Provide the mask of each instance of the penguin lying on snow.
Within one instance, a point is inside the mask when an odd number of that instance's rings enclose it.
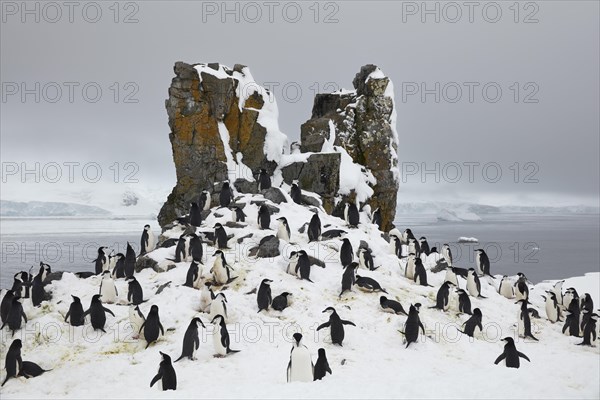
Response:
[[[394,300],[389,299],[385,296],[381,296],[380,299],[380,306],[381,306],[383,310],[394,313],[395,314],[402,314],[406,316],[408,316],[408,315],[404,310],[401,304],[398,302]]]
[[[358,275],[356,275],[356,277],[355,284],[360,288],[366,291],[373,292],[379,291],[387,294],[388,292],[380,286],[380,284],[375,280],[369,277],[365,277]]]

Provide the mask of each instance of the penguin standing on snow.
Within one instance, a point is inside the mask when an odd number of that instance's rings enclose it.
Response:
[[[279,225],[278,225],[276,237],[281,240],[288,242],[290,241],[291,235],[291,231],[286,218],[284,217],[276,218],[278,222],[279,220]]]
[[[344,267],[350,264],[353,260],[353,250],[352,245],[349,239],[348,238],[344,238],[343,240],[342,238],[342,244],[340,250],[340,261],[343,267]]]
[[[232,267],[228,265],[224,254],[221,250],[217,250],[213,255],[215,258],[213,265],[210,272],[213,276],[214,282],[219,285],[225,284],[229,282],[233,279],[231,276]]]
[[[200,268],[199,267],[199,263],[195,259],[190,265],[187,272],[186,276],[186,280],[183,286],[189,287],[192,288],[196,288],[199,283],[201,276]]]
[[[324,348],[320,348],[318,351],[318,358],[315,365],[314,370],[314,380],[320,380],[326,376],[326,373],[332,374],[332,371],[327,360],[326,353]]]
[[[546,291],[547,296],[542,296],[545,301],[545,308],[547,317],[550,322],[554,323],[558,321],[561,317],[561,309],[558,303],[555,292],[551,291]]]
[[[118,253],[114,256],[115,262],[115,266],[112,271],[112,276],[116,279],[125,278],[125,255],[122,253]]]
[[[143,328],[144,333],[144,337],[147,342],[146,349],[150,346],[149,345],[157,340],[159,336],[159,331],[164,337],[164,329],[160,321],[159,313],[159,309],[157,305],[152,305],[151,309],[146,318],[139,331],[140,334]]]
[[[355,283],[356,279],[355,276],[355,272],[358,267],[358,263],[352,262],[344,268],[344,271],[342,277],[342,288],[339,297],[341,297],[345,291],[351,291],[352,287]]]
[[[131,245],[127,241],[127,246],[125,258],[124,267],[125,277],[131,277],[134,275],[135,271],[136,255],[134,250]]]
[[[176,390],[177,384],[176,372],[173,367],[170,356],[164,353],[159,352],[162,358],[160,363],[158,372],[153,378],[150,384],[150,388],[151,387],[160,380],[163,391],[170,390]]]
[[[374,267],[373,257],[370,250],[361,246],[358,251],[359,266],[367,269],[371,271],[373,271],[378,268]]]
[[[295,269],[296,274],[300,279],[308,281],[312,283],[312,281],[310,278],[311,266],[311,262],[309,257],[305,250],[301,250],[297,252],[298,256],[298,260]]]
[[[506,367],[513,368],[520,368],[520,358],[523,358],[530,362],[530,359],[524,354],[518,351],[514,343],[514,339],[510,337],[506,337],[501,340],[506,342],[503,353],[495,360],[494,364],[498,365],[497,364],[503,360],[505,360]]]
[[[189,247],[189,255],[191,256],[192,260],[195,260],[201,264],[201,261],[203,257],[203,251],[202,240],[199,236],[195,234],[191,234],[190,236]]]
[[[327,307],[322,313],[330,313],[329,321],[322,324],[318,326],[317,331],[330,326],[330,331],[332,342],[333,344],[337,344],[341,346],[345,335],[343,325],[349,325],[356,326],[353,322],[341,319],[333,307]]]
[[[414,282],[422,286],[432,286],[428,284],[427,278],[427,274],[422,262],[421,258],[415,258],[414,262],[415,262]]]
[[[97,294],[93,296],[91,301],[90,306],[84,313],[84,317],[89,314],[90,316],[92,327],[96,330],[100,330],[105,333],[104,327],[106,322],[106,312],[110,313],[114,317],[114,313],[108,308],[104,307],[100,299],[101,296]]]
[[[597,337],[596,328],[598,315],[586,309],[584,312],[589,314],[587,321],[583,329],[583,342],[577,345],[582,345],[593,346],[593,342],[596,341]]]
[[[70,305],[69,309],[64,319],[65,322],[69,322],[71,326],[80,326],[84,325],[84,311],[79,297],[71,295],[73,301]]]
[[[469,296],[466,291],[462,289],[458,289],[456,292],[458,295],[458,311],[464,313],[471,315],[471,304]]]
[[[321,232],[321,221],[316,211],[310,220],[307,232],[309,242],[318,241],[320,240]]]
[[[226,326],[224,318],[220,315],[217,315],[213,318],[212,323],[214,327],[213,336],[213,342],[217,355],[222,357],[232,353],[236,353],[240,350],[232,350],[230,347],[230,337],[228,332]]]
[[[259,207],[257,222],[259,227],[264,230],[265,229],[270,229],[270,220],[271,222],[270,212],[269,208],[264,204]]]
[[[482,324],[482,314],[480,308],[475,308],[471,316],[468,320],[463,323],[463,329],[461,332],[471,337],[474,337],[476,327],[479,328],[479,332],[482,332],[483,329]]]
[[[222,316],[223,319],[226,323],[228,318],[227,309],[227,299],[224,293],[220,292],[215,295],[210,305],[210,311],[209,315],[212,319],[218,315]]]
[[[294,202],[294,203],[298,204],[302,204],[301,191],[301,190],[298,185],[298,181],[294,180],[291,185],[290,194],[290,196]]]
[[[379,208],[377,208],[372,214],[371,218],[371,222],[376,225],[377,225],[378,229],[381,229],[381,223],[382,225],[381,216],[381,212]]]
[[[156,246],[156,239],[154,234],[151,229],[150,225],[145,225],[141,236],[141,240],[140,255],[148,253],[154,250]]]
[[[206,211],[210,209],[211,203],[211,197],[210,193],[206,190],[202,191],[199,197],[198,204],[200,208],[202,211]]]
[[[442,248],[442,252],[441,254],[444,259],[445,259],[448,266],[452,266],[453,264],[452,253],[449,245],[447,244],[443,244]]]
[[[566,316],[564,327],[563,325],[562,333],[569,336],[580,337],[580,312],[579,303],[578,299],[572,299],[566,313],[567,317]]]
[[[513,285],[510,284],[509,277],[505,274],[502,279],[498,288],[498,293],[508,299],[510,299],[514,298],[514,289]]]
[[[15,295],[12,289],[8,289],[10,290],[7,290],[4,296],[0,305],[0,319],[2,323],[6,322],[11,306],[12,302],[12,300],[15,296]]]
[[[174,361],[176,362],[180,361],[182,358],[186,357],[191,360],[194,360],[195,354],[200,345],[198,330],[198,323],[204,328],[206,328],[202,321],[198,317],[194,317],[191,321],[186,330],[183,341],[182,350],[181,356]]]
[[[554,284],[552,289],[551,289],[554,293],[555,294],[558,305],[561,306],[563,305],[563,298],[562,287],[565,281],[566,280],[560,280],[562,281],[558,281]]]
[[[235,222],[245,222],[246,215],[240,207],[231,207],[229,208],[233,211],[232,215],[234,223]]]
[[[299,258],[299,252],[293,251],[290,254],[288,266],[287,265],[286,272],[289,274],[293,275],[297,275],[297,266]]]
[[[410,253],[412,254],[409,254],[406,261],[405,272],[405,276],[407,279],[414,280],[415,276],[416,261],[416,257],[414,253]]]
[[[470,295],[477,298],[486,298],[481,295],[481,284],[479,279],[474,269],[475,268],[469,268],[467,278],[467,282],[466,287],[469,294]]]
[[[117,300],[118,292],[114,281],[111,275],[110,271],[104,271],[102,274],[102,278],[99,293],[104,302],[110,304],[115,303]]]
[[[268,310],[270,305],[272,301],[272,297],[270,285],[273,281],[269,279],[263,279],[260,285],[257,295],[258,312],[264,310]]]
[[[490,272],[490,262],[489,258],[486,253],[483,249],[475,249],[476,254],[475,258],[477,269],[478,275],[486,275],[491,277],[495,279]]]
[[[201,226],[202,220],[201,210],[197,203],[193,201],[190,205],[190,210],[189,215],[190,225],[191,225],[196,228]]]
[[[538,342],[538,339],[532,335],[531,324],[530,311],[527,306],[528,303],[527,300],[520,300],[516,302],[520,304],[520,308],[518,325],[519,331],[519,336],[526,338],[530,338]]]
[[[134,333],[133,338],[138,340],[140,329],[145,321],[145,317],[137,305],[135,306],[131,305],[129,308],[129,322],[131,326]]]
[[[302,334],[298,333],[293,334],[294,340],[293,346],[290,352],[290,360],[287,369],[287,382],[310,382],[314,380],[314,366],[312,362],[311,355],[307,347],[302,342]]]
[[[357,207],[355,203],[353,202],[348,201],[345,205],[344,212],[344,217],[346,222],[350,228],[355,228],[358,226],[359,222],[359,212]]]
[[[445,281],[453,282],[452,283],[457,287],[459,287],[457,275],[455,267],[448,267],[446,268]]]
[[[403,334],[404,334],[406,342],[406,349],[412,343],[417,341],[419,333],[419,327],[425,335],[424,327],[421,321],[420,322],[419,311],[421,306],[420,302],[410,306],[409,313],[408,317],[405,323],[404,330]]]
[[[215,295],[212,289],[212,283],[206,281],[201,291],[200,300],[200,306],[199,308],[201,312],[209,312],[211,303],[215,299]]]
[[[134,305],[138,305],[144,302],[143,297],[143,290],[140,284],[135,277],[131,277],[127,280],[128,284],[128,290],[127,299],[129,303]]]
[[[230,183],[227,180],[223,182],[221,190],[219,196],[220,207],[228,207],[231,202],[232,202],[233,198],[233,193],[230,187]]]
[[[434,308],[446,311],[449,309],[450,299],[450,287],[455,285],[450,281],[445,281],[438,290],[436,297],[436,305],[429,308]]]
[[[27,318],[24,312],[23,307],[20,301],[20,296],[13,296],[7,316],[6,321],[1,325],[0,330],[2,330],[6,324],[12,332],[12,336],[17,330],[21,329],[22,319],[27,323]]]
[[[95,264],[95,273],[96,275],[100,275],[105,269],[105,265],[109,264],[108,263],[108,256],[106,252],[108,249],[108,247],[102,246],[103,247],[99,247],[96,260],[94,260]]]
[[[518,278],[514,285],[516,299],[519,300],[528,300],[529,294],[529,289],[527,283],[528,281],[526,277],[523,273],[520,272],[517,274]]]
[[[16,378],[20,373],[22,369],[23,363],[22,359],[21,354],[22,343],[20,339],[15,339],[11,344],[6,354],[5,363],[5,368],[7,372],[6,377],[1,386],[4,386],[10,378]]]
[[[228,236],[224,228],[220,223],[216,223],[214,226],[214,234],[216,243],[216,247],[219,249],[227,249]]]
[[[259,191],[265,190],[271,188],[271,178],[267,172],[266,169],[262,168],[261,167],[258,179],[258,191],[261,192]]]
[[[425,256],[429,256],[430,252],[430,248],[426,238],[424,237],[420,237],[418,242],[419,242],[421,253],[427,255]]]
[[[47,293],[46,293],[42,279],[43,274],[40,273],[34,277],[31,290],[31,297],[32,303],[34,307],[39,307],[42,301],[46,300]]]

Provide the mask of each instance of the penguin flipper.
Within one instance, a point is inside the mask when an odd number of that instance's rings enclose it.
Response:
[[[494,364],[496,364],[496,365],[504,359],[506,358],[506,353],[504,352],[495,360]],[[518,354],[521,355],[521,353]]]
[[[341,320],[341,322],[345,325],[349,325],[356,326],[353,322],[345,320]]]
[[[330,322],[329,321],[322,324],[317,327],[317,331],[318,331],[323,328],[325,328],[330,326]]]
[[[160,372],[156,375],[155,375],[150,384],[150,387],[152,387],[156,382],[162,378],[162,371],[158,371]]]
[[[65,316],[64,321],[65,322],[67,322],[67,320],[70,315],[70,309]]]
[[[531,362],[529,358],[524,354],[520,352],[517,352],[519,356],[520,357],[525,359],[529,362]]]
[[[115,315],[111,310],[105,307],[103,307],[104,311],[108,312],[109,313],[114,317]]]
[[[179,358],[174,361],[175,362],[177,362],[181,360],[184,356],[183,352],[182,354]],[[152,384],[151,385],[152,387]]]
[[[288,364],[286,373],[287,375],[287,381],[289,384],[291,377],[291,358]]]

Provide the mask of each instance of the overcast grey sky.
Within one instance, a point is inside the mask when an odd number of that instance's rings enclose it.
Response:
[[[400,141],[399,156],[404,175],[400,200],[466,200],[493,203],[521,201],[529,202],[598,204],[599,182],[599,1],[548,1],[526,2],[465,2],[375,2],[371,1],[226,3],[218,2],[165,1],[109,2],[42,3],[2,1],[1,52],[1,162],[96,162],[106,165],[131,161],[139,165],[140,186],[172,188],[175,178],[164,105],[175,61],[237,63],[248,65],[258,83],[272,85],[279,105],[281,129],[293,140],[299,137],[300,124],[309,118],[315,91],[329,91],[337,87],[351,88],[354,74],[366,63],[377,64],[394,81]],[[434,173],[421,177],[421,168],[434,170],[439,161],[439,184]],[[3,186],[12,190],[10,197],[3,191],[2,198],[15,197],[15,185]],[[98,87],[103,93],[94,103]],[[498,169],[503,175],[494,184]],[[469,164],[474,175],[469,180]]]

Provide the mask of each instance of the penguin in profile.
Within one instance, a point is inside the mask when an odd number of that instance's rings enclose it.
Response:
[[[356,274],[355,280],[355,284],[360,288],[366,291],[371,292],[375,292],[379,291],[387,294],[388,292],[384,289],[381,286],[376,280],[369,277],[364,277]]]
[[[331,375],[332,371],[327,360],[326,353],[324,348],[319,348],[318,353],[318,357],[314,369],[314,380],[320,380],[325,377],[327,372]]]
[[[7,373],[6,377],[1,386],[4,386],[9,379],[18,377],[22,369],[23,362],[22,360],[21,353],[22,343],[20,339],[15,339],[11,344],[6,354],[5,363],[5,368]]]
[[[476,254],[475,258],[477,269],[478,274],[483,276],[484,275],[489,276],[494,279],[490,272],[490,262],[489,258],[486,253],[484,249],[475,249]]]
[[[228,318],[227,307],[227,299],[224,293],[222,292],[216,294],[210,305],[210,311],[209,315],[211,319],[212,319],[218,315],[222,316],[223,319],[226,323]]]
[[[270,306],[272,301],[272,297],[270,285],[273,281],[269,279],[263,279],[258,290],[257,294],[257,298],[258,312],[264,310],[268,310]]]
[[[424,237],[420,237],[419,240],[420,250],[421,248],[421,253],[427,255],[425,256],[429,256],[430,252],[430,248],[426,238]]]
[[[224,228],[220,223],[216,223],[214,226],[214,233],[216,244],[218,249],[227,249],[228,236]]]
[[[302,204],[301,190],[298,185],[298,181],[294,180],[291,185],[290,194],[290,196],[294,202],[294,203],[298,204]]]
[[[468,294],[465,290],[461,289],[459,289],[455,292],[458,294],[458,311],[464,313],[471,315],[472,314],[471,309],[471,304],[470,299]]]
[[[212,289],[212,283],[206,281],[201,291],[200,300],[200,307],[199,307],[201,312],[209,312],[212,301],[215,299],[215,295]]]
[[[84,326],[84,311],[79,297],[72,295],[71,296],[73,300],[66,315],[65,314],[64,322],[69,322],[71,326]]]
[[[108,247],[102,246],[98,248],[97,254],[97,258],[94,260],[95,264],[95,273],[96,275],[100,275],[105,269],[105,265],[109,264],[108,263],[108,254],[107,256],[106,250],[108,250]]]
[[[175,371],[171,361],[171,357],[163,352],[159,352],[162,358],[160,363],[158,372],[151,381],[150,386],[151,387],[160,380],[161,382],[161,388],[163,391],[170,390],[176,390],[177,384],[176,372]]]
[[[348,201],[345,205],[344,212],[344,217],[347,224],[350,228],[354,228],[358,227],[359,221],[359,212],[357,207],[355,203],[353,202]]]
[[[566,310],[570,307],[571,301],[576,298],[579,302],[579,297],[577,291],[573,288],[568,288],[565,292],[565,293],[563,297],[563,305]]]
[[[286,269],[286,273],[293,275],[297,275],[297,269],[296,269],[299,257],[299,252],[293,251],[292,250],[289,257],[289,261],[288,265]]]
[[[266,229],[270,229],[270,223],[271,219],[270,212],[269,208],[264,204],[260,206],[258,213],[257,222],[259,227],[264,230]]]
[[[232,267],[228,265],[224,254],[221,250],[217,250],[213,255],[215,258],[213,265],[210,271],[216,284],[221,285],[225,284],[229,282],[233,279],[231,276]]]
[[[405,336],[406,348],[412,343],[418,341],[419,329],[420,327],[424,335],[425,334],[424,327],[420,319],[419,315],[420,303],[415,304],[410,306],[409,314],[404,326],[404,332],[400,332]]]
[[[129,308],[129,322],[131,325],[133,333],[133,339],[139,339],[139,333],[145,321],[145,317],[139,308],[136,304],[135,306],[131,305]]]
[[[225,321],[222,315],[216,315],[211,322],[214,326],[213,337],[213,342],[217,356],[221,356],[222,357],[232,353],[236,353],[240,350],[232,350],[230,347],[230,339],[229,334],[226,327]]]
[[[227,180],[223,182],[221,190],[219,196],[220,207],[228,207],[232,201],[233,199],[233,193],[230,187],[230,184],[228,180]]]
[[[520,308],[518,325],[519,335],[520,337],[529,338],[534,339],[532,340],[538,341],[538,339],[532,335],[531,324],[530,312],[527,306],[528,303],[527,300],[518,300],[517,303],[518,305],[520,302]]]
[[[115,266],[112,271],[112,276],[116,279],[125,278],[125,255],[122,253],[117,253],[114,257]]]
[[[129,303],[134,305],[138,305],[144,302],[143,297],[143,290],[140,284],[134,276],[127,279],[128,287],[127,299]]]
[[[177,263],[182,262],[188,261],[190,254],[190,238],[187,234],[182,234],[177,240],[175,251],[175,258],[169,260]]]
[[[590,310],[584,309],[584,313],[589,315],[586,320],[586,324],[583,328],[583,339],[582,343],[577,344],[582,345],[593,346],[593,342],[595,342],[597,338],[596,328],[597,324],[597,319],[598,315]]]
[[[195,234],[191,234],[190,236],[189,247],[189,255],[191,256],[192,260],[196,260],[202,265],[201,261],[203,257],[203,253],[202,238]]]
[[[452,283],[457,287],[459,287],[457,275],[455,267],[448,267],[446,268],[445,281],[453,282]]]
[[[510,284],[509,277],[505,274],[502,279],[498,288],[498,293],[508,299],[513,299],[514,297],[514,289],[513,285]]]
[[[200,263],[195,260],[191,262],[186,275],[186,280],[183,286],[192,288],[196,288],[200,280],[201,276],[199,265]]]
[[[352,245],[349,239],[348,238],[344,238],[343,240],[342,238],[342,243],[340,251],[340,261],[343,267],[344,267],[350,264],[353,260],[353,250]]]
[[[259,173],[258,182],[258,190],[259,192],[263,190],[265,190],[271,188],[271,178],[267,172],[265,168],[261,168]]]
[[[191,202],[190,205],[189,217],[190,225],[191,225],[196,228],[201,226],[202,222],[201,208],[200,208],[196,202]]]
[[[302,334],[298,333],[293,334],[294,341],[293,346],[290,352],[290,360],[287,367],[287,382],[312,382],[314,379],[314,366],[312,362],[311,355],[307,347],[302,342]]]
[[[279,220],[279,225],[278,225],[276,237],[284,241],[289,242],[291,237],[291,231],[286,218],[285,217],[276,218],[278,222]]]
[[[320,240],[321,232],[321,221],[316,211],[310,220],[307,233],[309,242],[318,241]]]
[[[235,222],[245,222],[246,215],[240,207],[231,207],[229,208],[233,211],[232,215],[234,223]]]
[[[164,329],[160,321],[159,313],[159,309],[157,305],[152,305],[150,311],[147,316],[138,333],[142,333],[141,332],[143,328],[144,339],[147,341],[146,350],[149,346],[149,345],[157,340],[159,336],[159,331],[164,337]]]
[[[443,244],[442,248],[442,252],[441,254],[444,259],[445,259],[447,264],[451,267],[453,264],[452,253],[449,245],[447,244]]]
[[[455,285],[450,281],[445,281],[438,290],[436,297],[436,305],[429,308],[441,309],[440,310],[446,311],[449,309],[450,299],[450,287]]]
[[[462,333],[468,335],[466,336],[474,337],[476,327],[479,328],[479,332],[483,332],[482,321],[482,314],[480,308],[475,308],[471,316],[468,320],[464,322],[462,326],[463,328]]]
[[[198,322],[203,328],[207,329],[199,317],[194,317],[191,321],[186,330],[183,341],[182,350],[181,356],[174,361],[177,362],[186,357],[190,360],[195,360],[195,354],[200,345],[198,330]]]
[[[0,328],[0,330],[4,328],[7,325],[13,336],[17,330],[21,329],[21,325],[23,320],[27,323],[27,318],[24,312],[23,307],[20,301],[20,296],[13,296],[10,307],[8,312],[6,321],[4,322]]]
[[[418,258],[420,258],[420,246],[416,240],[417,239],[411,238],[409,238],[408,241],[408,252],[414,254]]]
[[[52,272],[51,270],[51,266],[48,264],[41,262],[39,263],[40,267],[37,276],[39,276],[42,283],[44,283],[48,275]]]
[[[403,257],[402,245],[400,237],[396,235],[390,234],[390,244],[393,254],[395,254],[396,255],[398,259],[402,259]]]
[[[333,307],[327,307],[322,313],[330,313],[329,321],[322,324],[317,327],[317,331],[330,326],[330,331],[332,343],[341,346],[345,335],[344,329],[343,325],[349,325],[356,326],[353,322],[341,319]]]
[[[517,301],[520,300],[528,300],[529,294],[529,289],[527,283],[527,279],[523,273],[520,272],[517,274],[518,278],[517,280],[514,284],[515,294]]]
[[[206,190],[203,190],[199,196],[198,205],[201,210],[204,211],[210,210],[211,202],[211,197],[210,193]]]
[[[585,293],[580,299],[580,309],[583,310],[587,310],[591,312],[593,312],[594,306],[593,300],[590,295],[589,293]]]
[[[506,342],[503,353],[495,360],[494,364],[498,364],[504,359],[506,367],[513,368],[520,368],[520,358],[523,358],[530,362],[530,359],[524,354],[518,351],[517,350],[513,338],[508,337],[501,339]]]
[[[381,307],[384,311],[393,313],[397,315],[403,314],[402,315],[408,316],[408,315],[404,310],[401,304],[397,301],[389,299],[385,296],[381,296],[380,299],[380,305]]]
[[[105,333],[104,327],[106,322],[106,312],[110,313],[114,317],[114,313],[108,308],[104,307],[100,299],[101,295],[97,294],[92,297],[92,299],[89,308],[84,312],[84,317],[89,314],[90,316],[92,327],[96,330],[100,330]]]
[[[308,281],[312,283],[313,282],[310,278],[311,266],[311,262],[309,257],[305,250],[301,250],[297,252],[298,254],[298,260],[295,269],[296,274],[300,279]]]
[[[30,361],[23,361],[22,363],[22,367],[19,373],[19,376],[23,376],[27,379],[39,376],[46,372],[51,371],[49,370],[45,370],[35,363]]]
[[[416,261],[416,257],[414,253],[412,253],[407,256],[406,261],[405,272],[405,276],[406,278],[414,281],[415,277]]]
[[[352,287],[355,283],[356,279],[355,276],[355,272],[358,267],[358,263],[353,262],[348,265],[344,267],[344,271],[342,277],[342,288],[339,297],[340,299],[343,293],[347,291],[351,291]]]
[[[554,292],[558,305],[561,306],[563,305],[563,298],[562,287],[565,281],[566,280],[562,280],[556,282],[551,290]]]
[[[372,214],[371,219],[371,223],[377,225],[378,229],[381,230],[381,223],[382,225],[381,218],[381,213],[380,208],[377,208]]]
[[[150,225],[145,225],[141,236],[141,240],[140,255],[148,253],[152,251],[156,248],[156,238],[154,234],[151,229]]]
[[[481,295],[481,284],[479,279],[474,269],[475,268],[469,268],[467,278],[467,282],[466,287],[469,294],[470,295],[477,298],[486,298]]]
[[[22,298],[30,298],[30,289],[32,277],[30,273],[23,271],[20,272],[15,274],[14,279],[13,285],[11,289],[15,294]]]
[[[13,291],[14,290],[11,289],[7,290],[0,304],[0,319],[3,324],[6,321],[12,304],[12,300],[15,296]]]
[[[111,275],[110,271],[104,271],[102,274],[102,278],[100,286],[99,293],[104,302],[110,304],[115,303],[117,300],[118,292],[114,281]]]
[[[561,309],[559,305],[554,291],[546,291],[547,296],[541,296],[545,301],[545,309],[548,320],[553,323],[558,322],[561,318]]]
[[[415,264],[414,282],[419,285],[424,286],[432,286],[428,284],[427,278],[427,274],[422,262],[421,258],[415,258],[414,262]]]
[[[572,299],[566,313],[566,317],[564,327],[563,325],[562,333],[569,336],[580,337],[580,312],[579,303],[578,299]]]
[[[42,301],[46,300],[47,293],[44,288],[44,284],[42,278],[43,274],[40,273],[34,277],[31,289],[31,297],[32,303],[34,307],[38,307],[41,305]]]
[[[272,303],[271,305],[274,310],[281,311],[288,307],[289,303],[289,299],[288,298],[292,296],[292,294],[288,292],[284,292],[279,295],[274,298],[273,297]]]
[[[134,250],[131,245],[127,241],[127,247],[125,257],[124,268],[125,276],[126,278],[131,277],[133,276],[135,271],[136,255]]]
[[[359,266],[369,270],[373,271],[377,269],[374,265],[372,253],[371,253],[370,249],[369,249],[362,247],[358,249],[358,254]]]

